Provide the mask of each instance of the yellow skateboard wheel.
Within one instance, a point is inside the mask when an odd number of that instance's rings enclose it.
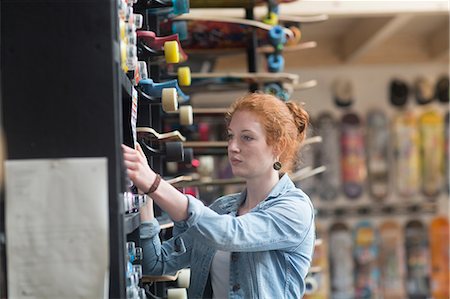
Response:
[[[293,38],[287,40],[286,46],[291,46],[299,44],[301,40],[302,36],[301,30],[298,27],[292,26],[288,28],[293,32],[294,36]]]
[[[169,41],[164,43],[164,49],[165,59],[167,63],[178,63],[180,60],[179,48],[178,43],[177,41]]]
[[[192,106],[188,105],[184,105],[179,108],[179,110],[180,116],[179,114],[180,120],[180,124],[185,126],[192,125],[193,123],[193,115]]]
[[[170,299],[187,299],[187,292],[185,288],[169,288],[171,289],[167,289],[167,298]]]
[[[190,68],[188,67],[179,67],[177,71],[178,75],[178,82],[180,86],[190,86],[191,84],[191,75]]]
[[[271,11],[267,17],[263,19],[263,23],[274,26],[278,24],[279,23],[279,19],[277,14]]]
[[[163,111],[168,112],[172,112],[178,110],[178,99],[177,90],[174,88],[166,88],[162,89],[162,107]]]
[[[177,282],[177,286],[181,288],[189,288],[190,280],[190,269],[186,268],[181,270],[180,271],[178,275]]]

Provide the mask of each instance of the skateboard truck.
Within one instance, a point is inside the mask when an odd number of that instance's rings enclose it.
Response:
[[[167,162],[177,162],[184,161],[184,153],[183,146],[182,142],[167,142],[162,145],[162,149],[157,149],[153,148],[149,145],[146,143],[145,139],[141,139],[138,141],[144,150],[148,152],[150,156],[164,156]]]
[[[144,79],[140,80],[138,85],[141,89],[144,92],[148,95],[152,97],[161,97],[162,93],[162,90],[166,88],[175,88],[177,92],[178,96],[178,101],[179,103],[183,103],[188,101],[190,97],[187,95],[183,93],[178,84],[177,80],[171,80],[164,82],[159,83],[155,83],[153,80],[148,78],[149,79]]]

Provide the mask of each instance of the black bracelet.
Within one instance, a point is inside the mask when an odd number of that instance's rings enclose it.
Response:
[[[146,193],[148,195],[154,192],[155,192],[159,185],[161,180],[161,176],[158,174],[157,173],[154,181],[150,188]]]

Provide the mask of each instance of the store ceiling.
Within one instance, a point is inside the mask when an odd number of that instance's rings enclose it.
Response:
[[[285,14],[301,16],[319,14],[324,14],[328,15],[328,20],[316,23],[302,23],[302,42],[313,41],[317,42],[317,46],[311,49],[291,51],[285,51],[286,69],[302,67],[340,65],[356,65],[414,63],[449,63],[449,1],[432,1],[328,1],[305,0],[280,5],[280,14]],[[218,56],[214,70],[246,70],[246,53],[236,55],[228,56]],[[243,9],[192,9],[190,14],[201,15],[243,17],[244,13]],[[262,17],[265,13],[265,7],[258,7],[255,11],[255,17]],[[262,54],[260,58],[264,63]]]

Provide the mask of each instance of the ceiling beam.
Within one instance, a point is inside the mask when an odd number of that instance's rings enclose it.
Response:
[[[428,52],[430,56],[433,60],[440,60],[445,58],[449,56],[449,24],[447,20],[444,25],[436,30],[429,38],[426,43]]]
[[[343,60],[348,63],[353,62],[377,46],[381,44],[401,28],[414,17],[408,13],[407,15],[398,15],[393,17],[373,18],[366,18],[359,21],[353,26],[353,29],[345,33],[341,46],[341,51]]]

